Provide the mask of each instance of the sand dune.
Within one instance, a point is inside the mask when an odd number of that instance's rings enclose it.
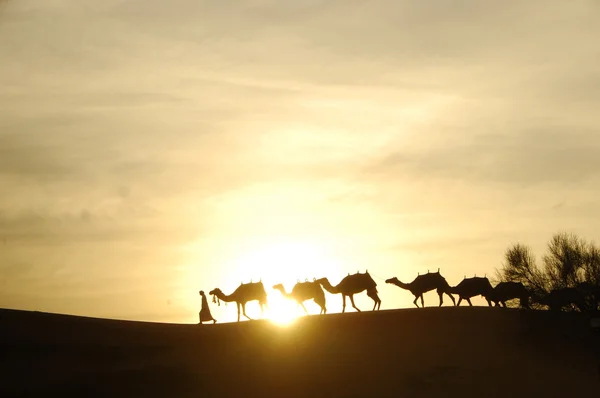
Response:
[[[447,307],[339,314],[304,317],[285,328],[263,321],[208,325],[181,325],[109,320],[13,310],[0,310],[1,366],[2,378],[0,397],[38,395],[57,392],[60,396],[229,397],[251,396],[266,397],[595,397],[600,389],[598,362],[599,337],[590,331],[588,319],[578,314],[553,315],[548,312],[479,307]]]

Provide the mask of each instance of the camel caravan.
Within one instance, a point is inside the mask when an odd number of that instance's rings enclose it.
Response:
[[[521,282],[500,282],[494,287],[486,276],[480,277],[465,278],[455,286],[450,286],[439,270],[418,275],[411,283],[405,283],[394,277],[385,280],[386,284],[391,284],[408,291],[415,297],[413,302],[418,309],[421,301],[421,308],[425,307],[424,298],[425,293],[435,290],[439,297],[438,306],[442,306],[444,294],[450,298],[454,306],[459,306],[464,299],[472,307],[471,299],[480,296],[486,300],[489,306],[506,308],[509,300],[518,299],[520,307],[524,309],[531,309],[531,303],[546,306],[552,311],[559,311],[566,307],[574,307],[582,312],[598,310],[597,304],[600,300],[600,287],[584,282],[574,287],[556,289],[546,294],[540,295],[528,289]],[[313,279],[313,281],[297,282],[289,293],[285,291],[283,284],[275,284],[272,288],[280,292],[284,298],[295,301],[308,316],[304,301],[313,300],[320,308],[319,316],[327,313],[325,291],[333,295],[342,294],[342,314],[346,308],[346,299],[349,298],[352,306],[357,312],[361,312],[354,302],[354,295],[364,292],[374,303],[372,311],[379,310],[381,305],[376,283],[367,270],[365,273],[349,274],[334,286],[325,278]],[[260,305],[262,317],[267,306],[267,293],[261,279],[259,282],[243,283],[229,295],[224,294],[218,287],[208,293],[213,296],[213,303],[228,302],[236,302],[239,321],[242,315],[251,321],[244,308],[248,302],[257,301]],[[199,324],[207,320],[216,323],[211,314],[206,300],[201,290],[203,300]],[[456,302],[454,295],[459,296]]]

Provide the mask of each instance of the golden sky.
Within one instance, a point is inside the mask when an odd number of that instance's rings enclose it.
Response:
[[[298,278],[328,277],[334,285],[349,272],[367,269],[377,278],[383,309],[412,306],[412,295],[379,279],[395,276],[408,283],[419,273],[440,268],[452,286],[466,275],[493,273],[508,245],[517,241],[530,244],[539,255],[552,234],[563,229],[597,241],[600,236],[600,46],[600,4],[596,1],[340,1],[54,0],[12,0],[0,5],[0,307],[155,321],[197,322],[198,290],[219,287],[228,294],[241,283],[262,278],[275,307],[280,296],[270,286],[283,282],[289,291]],[[235,320],[235,305],[211,307],[219,321]],[[341,310],[341,296],[326,295],[330,313]],[[369,310],[373,303],[363,294],[356,297],[359,307]],[[437,305],[436,293],[425,295],[426,305]],[[249,304],[249,313],[258,314],[257,303]]]

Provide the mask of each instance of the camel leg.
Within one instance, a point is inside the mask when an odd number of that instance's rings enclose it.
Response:
[[[307,316],[308,314],[308,312],[303,303],[304,302],[299,302],[300,305],[304,311]]]
[[[242,308],[242,312],[245,317],[250,320],[253,320],[248,316],[247,315],[245,309],[245,303],[243,303],[241,304]]]
[[[377,310],[378,312],[381,307],[381,299],[378,297],[377,296],[377,301],[375,301],[375,305],[373,307],[373,311],[375,311],[375,307],[377,307]]]
[[[236,301],[237,307],[237,314],[238,312],[237,320],[239,323],[240,319],[240,303],[237,303]]]
[[[374,302],[373,312],[379,305],[380,307],[381,301],[376,291],[368,291],[367,294]]]
[[[326,313],[326,306],[325,301],[320,301],[318,302],[313,299],[314,302],[319,306],[321,310],[320,311],[320,315]]]
[[[260,303],[261,313],[261,318],[264,318],[264,308],[266,307],[268,308],[267,302],[262,302],[264,303]]]
[[[347,296],[343,295],[343,304],[342,313],[346,312],[345,311],[346,305],[346,297]]]
[[[454,306],[456,306],[456,302],[452,294],[451,294],[447,292],[446,293],[450,298],[453,303]]]
[[[442,288],[438,288],[437,291],[438,294],[440,298],[440,302],[439,306],[442,306],[443,302],[443,294],[447,294],[450,298],[455,306],[456,306],[456,302],[453,296],[448,292],[447,287],[446,289]]]
[[[473,306],[471,301],[470,298],[466,298],[467,303],[468,301],[469,306]]]
[[[421,299],[422,308],[424,308],[424,298],[422,293],[420,297]]]
[[[457,306],[460,306],[461,301],[462,303],[463,298],[459,296],[459,300],[458,301]]]
[[[349,295],[350,299],[353,309],[354,308],[359,312],[361,312],[361,310],[357,307],[356,306],[353,299],[353,295]]]

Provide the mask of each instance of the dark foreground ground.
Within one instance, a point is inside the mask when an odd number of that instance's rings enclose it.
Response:
[[[25,396],[58,396],[197,397],[476,397],[598,397],[600,389],[596,336],[591,332],[588,319],[577,314],[552,315],[546,312],[477,307],[445,307],[311,316],[302,319],[285,329],[264,321],[209,325],[178,325],[108,320],[12,310],[0,310],[0,397]]]

